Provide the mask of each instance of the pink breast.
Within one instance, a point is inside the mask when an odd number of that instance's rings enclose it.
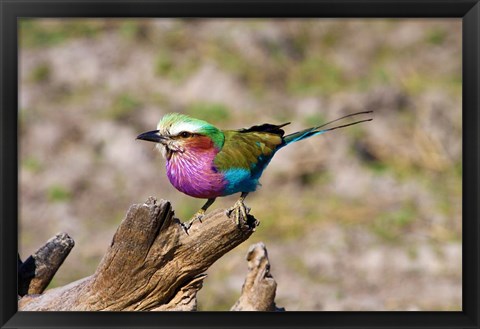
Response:
[[[167,161],[166,168],[168,178],[173,186],[180,191],[190,196],[198,198],[212,198],[220,196],[224,190],[227,183],[222,174],[217,172],[213,167],[213,160],[217,152],[213,149],[203,152],[191,152],[177,153],[173,154],[169,161]]]

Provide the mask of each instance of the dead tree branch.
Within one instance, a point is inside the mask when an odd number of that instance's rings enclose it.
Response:
[[[18,257],[18,293],[21,297],[27,294],[41,294],[49,284],[55,274],[70,252],[74,245],[74,241],[65,233],[59,233],[52,238],[42,247],[35,253],[26,259],[25,262],[21,262],[20,257]]]
[[[38,296],[27,295],[19,301],[19,310],[38,311],[52,310],[59,311],[73,311],[124,310],[129,311],[152,310],[196,310],[196,293],[202,286],[205,271],[220,257],[247,239],[253,232],[258,223],[250,214],[246,225],[238,227],[234,220],[226,216],[224,209],[208,213],[202,222],[194,222],[187,233],[178,219],[174,218],[174,213],[169,202],[162,200],[158,203],[155,198],[150,197],[145,203],[131,206],[125,218],[118,228],[106,253],[96,271],[93,275],[61,287],[49,290]]]
[[[251,245],[247,253],[246,259],[248,262],[248,273],[242,288],[242,292],[240,298],[231,309],[233,311],[286,311],[282,308],[277,308],[274,301],[275,297],[277,284],[270,273],[270,264],[266,247],[263,242]]]

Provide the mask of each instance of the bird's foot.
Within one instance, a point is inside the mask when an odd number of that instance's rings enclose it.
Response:
[[[240,199],[235,203],[233,207],[229,208],[226,212],[226,215],[229,217],[234,216],[237,225],[240,227],[244,224],[247,223],[248,217],[249,211],[250,213],[250,208],[246,207],[243,201],[243,200]]]
[[[202,210],[197,211],[187,223],[182,223],[182,225],[187,234],[188,234],[188,231],[195,221],[198,220],[201,224],[202,222],[202,220],[205,215],[205,211],[201,209]]]

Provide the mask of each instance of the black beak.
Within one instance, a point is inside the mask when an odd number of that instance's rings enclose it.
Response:
[[[155,130],[153,131],[149,131],[138,135],[136,139],[137,139],[159,143],[165,142],[167,139],[167,138],[161,135],[159,135],[159,130]]]

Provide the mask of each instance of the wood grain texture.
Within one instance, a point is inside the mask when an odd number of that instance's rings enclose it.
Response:
[[[57,234],[45,243],[45,245],[38,249],[34,254],[30,256],[23,263],[18,256],[18,295],[23,296],[27,294],[41,294],[51,281],[53,277],[68,255],[74,246],[74,240],[67,234],[62,232]]]
[[[269,262],[267,250],[263,242],[260,242],[249,247],[246,258],[248,263],[248,272],[244,283],[242,287],[242,292],[240,298],[231,309],[233,311],[285,311],[285,308],[277,308],[274,301],[275,297],[277,284],[270,272],[270,262]]]
[[[227,252],[246,240],[254,231],[258,223],[254,217],[249,215],[248,222],[239,228],[232,218],[227,217],[224,210],[216,210],[206,215],[201,223],[196,220],[187,233],[179,220],[175,217],[170,202],[150,197],[144,204],[136,204],[131,206],[116,232],[105,255],[93,275],[61,287],[49,290],[40,295],[28,295],[19,300],[19,310],[26,311],[121,311],[196,310],[196,293],[202,286],[206,270],[218,259]]]

